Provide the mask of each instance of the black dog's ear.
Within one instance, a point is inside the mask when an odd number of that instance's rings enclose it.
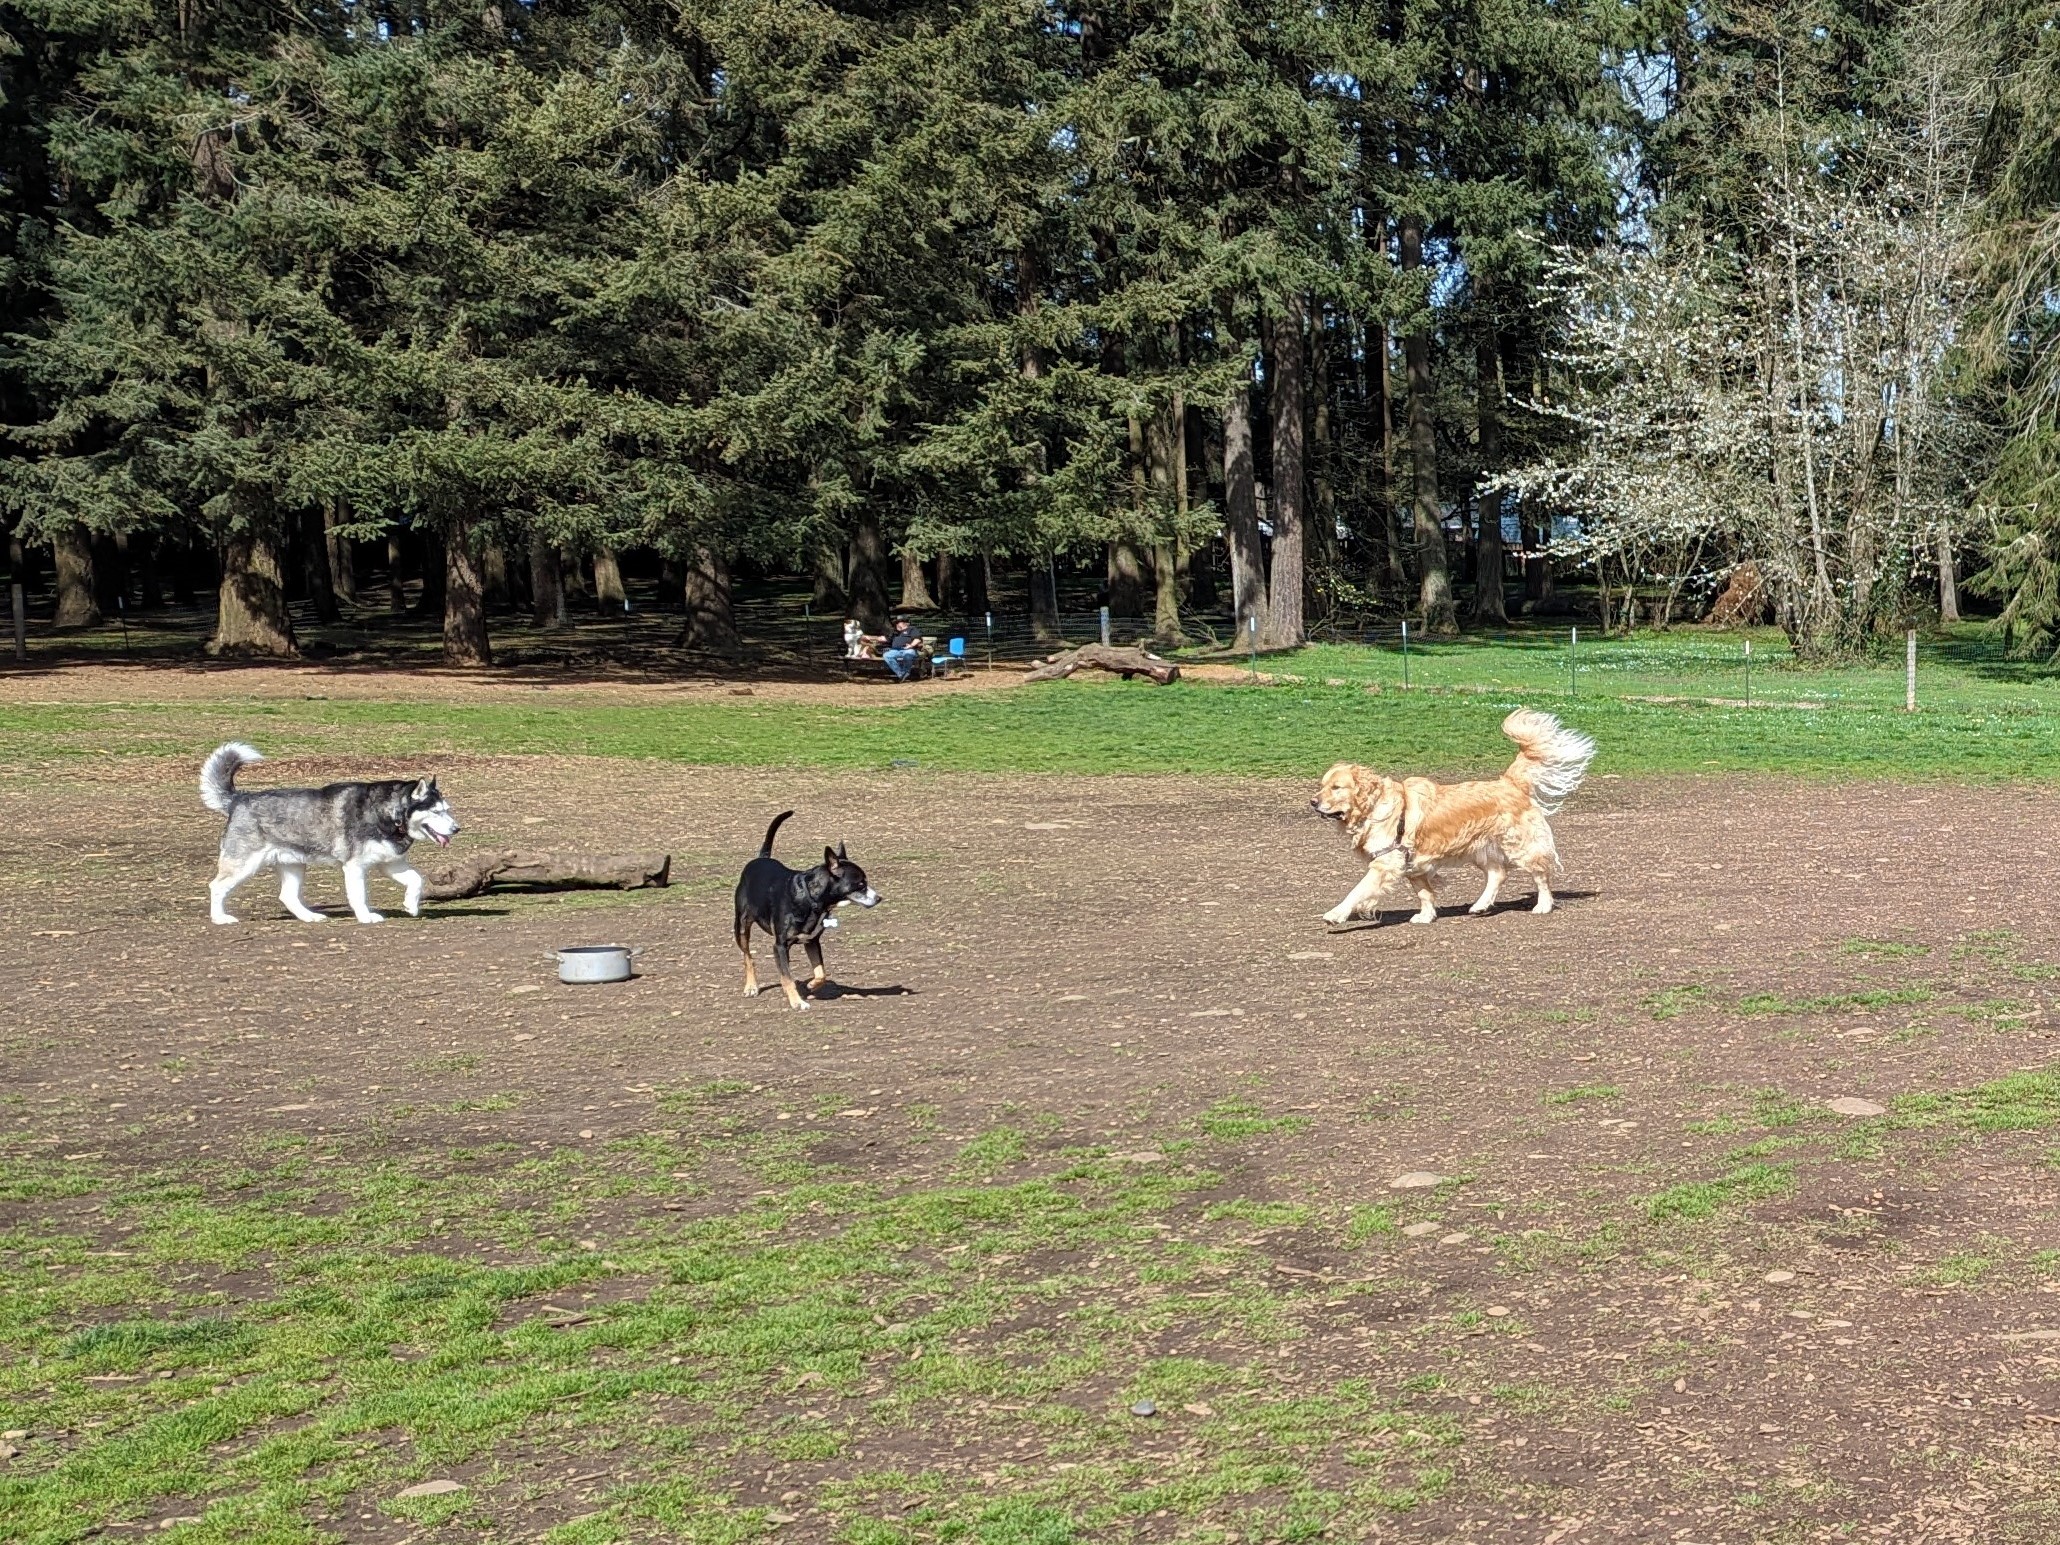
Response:
[[[836,855],[840,860],[848,857],[845,844],[841,839],[836,850]]]
[[[834,873],[840,870],[841,866],[839,853],[826,846],[824,853],[825,866]]]

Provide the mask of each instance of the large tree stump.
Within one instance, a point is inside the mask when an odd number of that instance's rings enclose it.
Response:
[[[1771,607],[1772,596],[1762,574],[1754,562],[1746,560],[1731,571],[1725,590],[1718,597],[1705,621],[1713,627],[1730,628],[1754,625],[1764,622]]]
[[[1083,668],[1095,668],[1119,674],[1127,680],[1136,675],[1145,675],[1160,686],[1179,680],[1180,672],[1176,664],[1138,648],[1092,644],[1056,654],[1032,668],[1024,680],[1033,682],[1062,679]]]
[[[625,890],[669,885],[670,855],[649,854],[618,856],[530,853],[502,850],[474,853],[439,873],[425,873],[424,897],[433,900],[451,900],[478,895],[497,883],[535,889],[615,888]]]

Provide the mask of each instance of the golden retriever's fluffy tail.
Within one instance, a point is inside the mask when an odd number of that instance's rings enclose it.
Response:
[[[1504,776],[1527,787],[1536,806],[1547,815],[1555,813],[1579,787],[1597,748],[1591,737],[1566,727],[1551,713],[1519,708],[1503,721],[1502,731],[1518,745],[1521,751]]]

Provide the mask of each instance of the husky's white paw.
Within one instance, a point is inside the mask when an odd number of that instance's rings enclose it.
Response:
[[[1350,914],[1349,909],[1341,905],[1323,914],[1322,920],[1331,925],[1341,925],[1350,920]]]
[[[369,912],[356,915],[356,919],[359,923],[368,925],[382,923],[386,920],[383,914]]]
[[[1439,918],[1435,907],[1427,907],[1412,915],[1410,921],[1414,924],[1427,924],[1434,923]]]
[[[210,919],[213,924],[220,925],[234,924],[238,922],[238,918],[225,912],[213,912]]]

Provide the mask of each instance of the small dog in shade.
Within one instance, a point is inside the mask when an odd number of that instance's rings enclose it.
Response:
[[[824,848],[824,863],[806,871],[794,871],[771,856],[776,833],[795,812],[787,811],[772,820],[758,855],[743,868],[735,893],[735,940],[744,957],[744,995],[753,997],[760,991],[751,950],[751,932],[754,926],[771,935],[779,980],[793,1010],[809,1008],[792,976],[789,951],[795,942],[803,943],[812,966],[811,990],[828,982],[820,940],[824,928],[836,926],[833,910],[849,901],[870,909],[881,900],[859,865],[849,859],[841,842],[836,849]]]
[[[303,875],[310,865],[341,865],[350,909],[360,923],[371,924],[385,920],[367,904],[367,870],[376,866],[403,886],[407,913],[419,916],[423,878],[405,859],[413,842],[426,839],[445,847],[461,827],[434,779],[335,783],[319,789],[289,788],[241,792],[233,784],[239,768],[264,759],[246,743],[228,743],[211,752],[200,773],[200,797],[206,808],[226,816],[217,874],[209,886],[212,922],[225,925],[238,921],[225,908],[232,891],[265,868],[278,868],[282,903],[293,916],[308,923],[328,920],[301,900]]]
[[[1391,885],[1407,877],[1421,903],[1410,921],[1421,924],[1437,920],[1434,886],[1441,870],[1472,866],[1487,874],[1483,892],[1469,910],[1477,915],[1491,908],[1510,869],[1532,878],[1537,890],[1535,913],[1550,913],[1555,902],[1549,884],[1559,860],[1548,818],[1577,790],[1596,751],[1593,740],[1540,711],[1520,709],[1507,716],[1501,728],[1520,747],[1518,756],[1499,778],[1444,786],[1422,777],[1394,779],[1357,764],[1337,763],[1326,773],[1312,807],[1321,815],[1340,822],[1369,866],[1364,879],[1323,920],[1335,925],[1364,914]]]

